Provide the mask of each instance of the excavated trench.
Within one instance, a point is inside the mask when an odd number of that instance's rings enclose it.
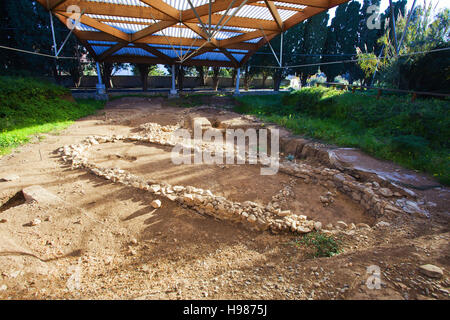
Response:
[[[264,206],[272,202],[279,202],[281,210],[289,210],[298,215],[304,215],[325,225],[329,223],[335,224],[338,220],[348,223],[365,223],[371,225],[374,221],[374,216],[367,214],[362,206],[353,202],[348,196],[332,188],[305,182],[301,179],[279,172],[275,175],[260,175],[261,165],[223,165],[189,164],[174,165],[171,160],[171,147],[139,142],[120,142],[101,144],[89,151],[88,161],[104,168],[119,168],[138,176],[146,180],[153,180],[174,185],[193,186],[210,191],[229,200],[239,202],[252,201]],[[333,202],[327,205],[320,201],[320,197],[326,197],[328,192],[333,193]]]

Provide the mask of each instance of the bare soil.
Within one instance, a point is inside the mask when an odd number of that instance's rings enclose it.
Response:
[[[298,236],[249,231],[238,225],[205,217],[163,199],[161,208],[155,210],[150,203],[155,199],[149,193],[106,181],[82,170],[72,170],[63,164],[53,151],[62,146],[77,143],[89,135],[126,135],[136,132],[138,125],[149,122],[165,125],[180,123],[191,112],[210,115],[216,111],[218,117],[233,117],[238,115],[210,109],[193,110],[177,107],[162,98],[122,98],[108,103],[106,108],[95,115],[82,119],[61,133],[45,135],[45,140],[26,145],[0,160],[0,175],[15,174],[20,176],[19,180],[0,183],[0,299],[336,299],[448,299],[450,257],[448,216],[436,214],[431,207],[431,220],[404,215],[374,218],[342,194],[336,194],[334,202],[325,208],[318,198],[329,191],[325,187],[306,184],[282,173],[272,176],[261,176],[257,165],[174,165],[170,158],[170,149],[156,145],[122,142],[103,144],[93,148],[89,155],[91,161],[101,165],[119,167],[138,175],[173,184],[198,186],[235,201],[254,201],[265,205],[287,185],[292,184],[293,195],[286,197],[282,207],[308,216],[325,224],[342,220],[348,223],[366,223],[374,227],[354,234],[339,234],[343,252],[331,258],[311,259],[310,249],[294,244]],[[56,206],[25,202],[20,196],[21,189],[38,184],[64,200],[64,204]],[[370,265],[380,266],[382,284],[379,290],[369,290],[365,283],[369,275],[365,272]],[[418,266],[429,263],[444,269],[444,276],[440,279],[429,278],[419,273]],[[446,198],[437,197],[437,208],[449,207]],[[390,222],[390,227],[375,227],[378,221]],[[221,101],[211,97],[211,105],[220,106]],[[35,219],[41,219],[40,225],[28,226]]]

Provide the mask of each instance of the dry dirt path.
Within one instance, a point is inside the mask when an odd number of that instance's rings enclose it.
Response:
[[[302,211],[326,223],[344,219],[376,225],[382,219],[390,224],[355,233],[340,234],[344,253],[330,258],[311,259],[304,248],[293,245],[294,235],[249,231],[238,225],[208,218],[163,199],[161,208],[155,210],[150,204],[155,199],[148,193],[103,180],[82,170],[72,170],[63,164],[54,151],[62,146],[77,143],[88,135],[129,135],[142,123],[154,122],[164,125],[175,124],[184,119],[189,110],[167,106],[164,99],[125,98],[111,102],[96,115],[79,120],[69,128],[57,134],[48,134],[43,141],[21,146],[16,152],[0,159],[0,177],[10,174],[18,175],[20,179],[0,183],[0,287],[0,299],[310,299],[448,299],[450,258],[448,218],[432,215],[432,219],[422,219],[406,216],[376,219],[365,214],[362,209],[340,196],[332,206],[323,208],[317,198],[328,190],[295,183],[293,198],[286,202],[289,208]],[[250,166],[172,166],[168,149],[154,145],[118,143],[95,149],[90,156],[99,164],[118,166],[139,175],[169,182],[202,187],[236,201],[252,201],[265,203],[293,180],[285,174],[262,178],[257,168]],[[40,185],[63,200],[60,204],[25,203],[18,192],[31,185]],[[368,277],[366,270],[369,265],[378,265],[381,271],[381,289],[371,291],[365,284]],[[419,272],[418,267],[429,262],[445,270],[441,279],[428,278]],[[28,225],[38,219],[35,226]]]

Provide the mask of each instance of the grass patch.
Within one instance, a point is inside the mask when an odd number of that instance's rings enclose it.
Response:
[[[82,100],[74,101],[70,99],[71,95],[68,89],[52,84],[29,78],[0,77],[0,155],[8,154],[14,148],[30,141],[30,137],[43,133],[61,130],[66,128],[76,120],[93,113],[97,110],[104,107],[104,102],[92,100]]]
[[[322,257],[331,257],[335,255],[340,253],[341,249],[340,248],[341,242],[333,237],[320,232],[311,232],[295,240],[294,242],[296,246],[305,247],[311,257],[317,258]]]
[[[354,93],[322,87],[313,87],[278,95],[262,96],[246,96],[238,97],[239,106],[234,109],[239,112],[257,115],[265,121],[277,123],[291,130],[296,134],[301,134],[341,146],[352,147],[357,147],[370,154],[382,159],[390,160],[408,168],[426,172],[434,176],[442,183],[446,185],[450,185],[450,127],[449,100],[425,99],[417,99],[413,104],[408,96],[396,95],[386,95],[377,100],[375,91],[359,92]]]

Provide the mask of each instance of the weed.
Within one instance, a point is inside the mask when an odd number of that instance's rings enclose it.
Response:
[[[331,257],[339,253],[340,253],[340,249],[341,241],[332,237],[320,232],[312,232],[305,235],[300,238],[295,240],[295,244],[298,246],[303,246],[307,248],[311,256],[315,258],[320,257]]]

